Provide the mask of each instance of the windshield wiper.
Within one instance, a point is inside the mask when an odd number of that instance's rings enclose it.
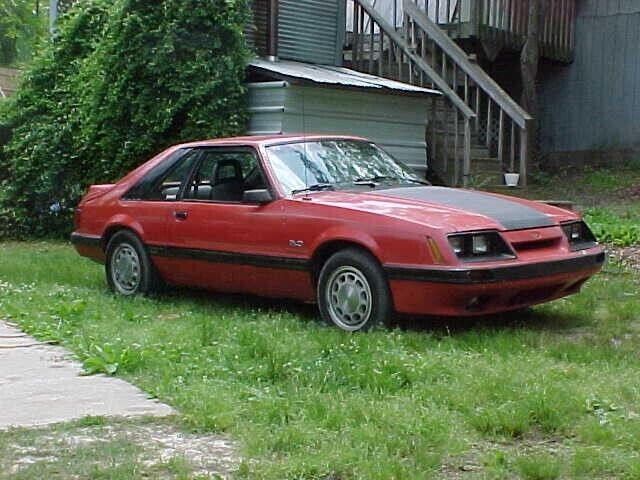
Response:
[[[292,189],[291,194],[294,194],[306,192],[310,192],[328,190],[333,190],[335,189],[334,185],[333,185],[329,183],[317,183],[319,184],[314,184],[304,188],[293,190]]]
[[[405,182],[409,182],[414,183],[425,185],[431,185],[429,182],[420,180],[419,179],[388,176],[375,176],[371,177],[363,177],[355,179],[352,183],[356,185],[367,185],[376,186],[377,183],[385,181]]]
[[[404,181],[418,184],[427,186],[431,186],[433,185],[429,182],[425,180],[416,179],[410,178],[406,178],[401,180]]]

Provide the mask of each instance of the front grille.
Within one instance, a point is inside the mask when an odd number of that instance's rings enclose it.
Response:
[[[554,238],[550,239],[535,240],[523,242],[513,242],[512,245],[517,252],[523,252],[556,247],[560,242],[560,238]]]

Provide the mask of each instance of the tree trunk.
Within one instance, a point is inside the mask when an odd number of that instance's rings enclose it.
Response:
[[[533,118],[528,131],[528,142],[530,159],[535,159],[537,155],[535,139],[537,135],[538,121],[538,114],[536,88],[536,82],[538,70],[539,56],[539,44],[538,42],[544,0],[529,0],[529,8],[528,29],[527,38],[521,54],[521,67],[522,89],[521,105]]]

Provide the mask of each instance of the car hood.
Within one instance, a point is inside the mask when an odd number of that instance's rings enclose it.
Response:
[[[314,203],[321,204],[384,215],[451,231],[463,231],[487,229],[512,230],[546,227],[556,225],[558,221],[575,218],[571,213],[557,208],[535,202],[500,195],[461,189],[443,187],[425,186],[382,189],[364,192],[326,191],[312,195]]]

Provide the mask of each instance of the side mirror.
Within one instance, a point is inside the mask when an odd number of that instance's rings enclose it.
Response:
[[[247,190],[243,192],[243,197],[242,199],[243,203],[256,204],[265,204],[271,202],[273,198],[270,192],[266,189],[255,189],[251,190]]]

